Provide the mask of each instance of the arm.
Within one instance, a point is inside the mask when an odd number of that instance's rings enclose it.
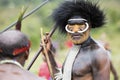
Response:
[[[49,34],[46,34],[43,39],[42,41],[43,47],[43,52],[42,50],[44,57],[45,55],[45,59],[46,59],[49,70],[52,77],[53,78],[54,78],[54,74],[57,73],[57,66],[56,62],[54,58],[54,53],[55,55],[54,51],[55,49],[52,44],[50,38],[49,39],[47,35]],[[43,45],[43,43],[44,43],[44,44]]]
[[[110,66],[113,76],[114,74],[114,80],[119,80],[119,78],[116,70],[112,63],[112,61],[110,62]]]
[[[105,50],[101,49],[97,50],[96,50],[93,57],[92,65],[93,75],[93,79],[96,80],[109,80],[110,78],[110,61],[109,57],[106,52]]]

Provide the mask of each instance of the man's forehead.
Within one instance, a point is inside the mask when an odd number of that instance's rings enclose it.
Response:
[[[68,24],[69,27],[85,27],[85,24]]]
[[[68,20],[68,24],[84,24],[88,21],[86,19],[80,18],[73,18]]]

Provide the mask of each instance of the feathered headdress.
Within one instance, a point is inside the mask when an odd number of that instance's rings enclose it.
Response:
[[[65,31],[65,27],[67,24],[68,19],[69,19],[74,16],[80,16],[82,18],[86,19],[91,27],[91,28],[95,28],[100,27],[105,23],[105,16],[102,10],[100,10],[98,5],[96,4],[98,3],[93,4],[93,3],[87,0],[86,1],[82,0],[76,2],[70,1],[66,1],[60,5],[57,9],[55,9],[52,15],[53,17],[53,19],[59,27],[60,31],[63,32],[67,32]]]
[[[18,30],[21,31],[21,27],[22,19],[27,9],[27,7],[25,8],[23,7],[19,17],[15,27],[17,31]]]

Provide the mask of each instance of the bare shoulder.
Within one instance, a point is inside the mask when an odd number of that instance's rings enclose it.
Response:
[[[11,64],[1,64],[0,67],[0,80],[46,80],[44,79],[43,79],[32,73],[31,72],[19,67],[19,66]],[[3,69],[3,67],[4,67],[4,68]]]
[[[97,44],[98,48],[94,50],[93,49],[92,60],[93,66],[97,66],[97,68],[101,68],[105,66],[109,66],[110,64],[110,59],[107,51],[102,47],[98,45]]]
[[[38,76],[29,71],[25,70],[25,74],[29,79],[30,80],[45,80],[45,79]]]

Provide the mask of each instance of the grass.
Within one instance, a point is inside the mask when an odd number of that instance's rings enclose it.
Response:
[[[109,42],[112,52],[112,60],[115,67],[120,77],[120,57],[120,49],[119,51],[120,45],[120,36],[119,38],[120,30],[120,9],[119,11],[120,4],[119,6],[120,2],[117,0],[101,0],[101,6],[104,9],[107,16],[107,25],[104,25],[106,26],[102,28],[97,30],[98,29],[92,30],[91,36],[92,34],[93,38],[98,39],[96,40],[100,39],[101,34],[104,33],[106,34],[106,38],[104,40]],[[28,35],[32,43],[31,53],[27,62],[25,66],[26,69],[29,63],[30,63],[38,49],[39,49],[40,39],[40,28],[42,27],[45,33],[50,31],[52,22],[50,18],[48,17],[51,13],[54,8],[61,0],[59,1],[56,0],[55,2],[59,2],[57,4],[53,4],[54,2],[49,3],[49,4],[43,7],[37,12],[29,17],[23,21],[22,28],[22,32],[23,32]],[[7,8],[0,7],[1,14],[0,15],[0,32],[3,29],[8,25],[16,20],[17,20],[17,18],[21,9],[20,5],[19,7],[10,8],[6,7]],[[64,60],[68,49],[66,51],[66,47],[64,50],[64,36],[60,35],[57,34],[59,33],[55,33],[52,38],[53,40],[58,41],[60,46],[60,50],[58,50],[58,54],[56,60],[62,63],[63,63]],[[42,54],[40,54],[40,55],[35,62],[30,70],[32,72],[36,74],[37,75],[39,67],[39,66],[42,62]],[[33,9],[33,7],[36,5],[32,5],[29,7]],[[111,74],[111,80],[113,80],[113,76]],[[102,2],[103,1],[105,2]]]

